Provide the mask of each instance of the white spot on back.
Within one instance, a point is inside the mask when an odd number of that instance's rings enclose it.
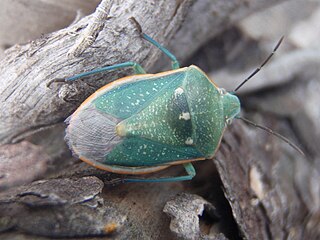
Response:
[[[179,114],[179,119],[182,119],[188,121],[186,120],[190,120],[190,113],[188,112],[183,112],[180,116]]]
[[[179,94],[180,95],[183,94],[184,90],[180,87],[176,89],[174,93],[174,97],[177,98]]]
[[[193,139],[190,137],[188,137],[185,142],[186,145],[192,145],[193,143]]]

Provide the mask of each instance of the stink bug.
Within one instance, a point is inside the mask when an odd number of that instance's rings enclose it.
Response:
[[[65,138],[70,148],[77,157],[95,167],[111,172],[122,174],[143,174],[159,171],[172,165],[183,164],[188,174],[183,176],[153,179],[124,179],[125,182],[162,182],[190,180],[196,175],[192,162],[212,158],[216,153],[227,125],[235,118],[240,118],[240,102],[237,96],[215,85],[201,69],[193,65],[181,69],[175,56],[149,36],[141,32],[142,37],[158,48],[171,59],[173,70],[155,74],[147,74],[139,64],[134,62],[127,62],[101,68],[64,79],[64,81],[72,81],[93,74],[128,67],[132,67],[136,75],[125,77],[108,84],[98,90],[83,102],[79,108],[66,121],[68,125]],[[272,56],[280,44],[281,39],[274,50],[264,63],[251,74],[243,83],[252,77]],[[276,134],[279,137],[288,142],[285,138]],[[263,128],[272,133],[272,130]]]

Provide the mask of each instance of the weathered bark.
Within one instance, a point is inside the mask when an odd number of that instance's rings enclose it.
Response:
[[[115,186],[110,185],[111,180],[120,176],[95,169],[68,157],[63,144],[61,130],[41,133],[32,138],[26,138],[35,144],[39,141],[42,148],[52,157],[60,159],[54,167],[55,171],[50,171],[40,181],[14,188],[0,194],[0,239],[39,239],[71,237],[76,239],[103,236],[119,239],[276,239],[316,239],[320,236],[319,229],[319,172],[318,155],[315,142],[307,152],[308,158],[299,157],[295,151],[273,137],[247,127],[243,123],[236,121],[227,130],[215,159],[196,163],[197,176],[192,182],[159,184],[155,183],[122,184]],[[268,1],[203,1],[108,1],[109,17],[103,16],[105,21],[97,38],[91,46],[90,38],[81,35],[94,16],[86,17],[67,28],[43,37],[25,46],[17,46],[9,50],[0,68],[0,85],[1,112],[0,117],[0,142],[5,143],[15,142],[44,127],[53,126],[66,118],[95,89],[123,75],[119,72],[90,77],[72,84],[53,84],[49,89],[45,85],[54,78],[69,76],[101,66],[128,61],[140,62],[147,70],[162,68],[162,59],[158,60],[160,52],[141,39],[133,24],[128,19],[133,16],[139,21],[144,31],[172,50],[183,62],[205,42],[247,14],[272,3]],[[251,96],[244,103],[253,98],[254,104],[244,104],[263,124],[283,131],[292,139],[303,130],[291,129],[287,119],[291,121],[297,114],[271,115],[262,96]],[[182,168],[177,166],[149,177],[184,174]],[[72,51],[81,38],[88,45],[84,52]],[[24,142],[9,146],[23,151]],[[40,149],[30,144],[28,151],[34,154]],[[262,107],[266,112],[257,114],[252,110]],[[232,38],[232,34],[226,33],[219,38]],[[267,98],[273,98],[273,93],[266,92]],[[308,147],[304,135],[300,140]],[[318,62],[308,59],[317,66]]]

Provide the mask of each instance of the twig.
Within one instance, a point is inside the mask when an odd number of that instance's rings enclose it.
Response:
[[[78,40],[75,45],[71,48],[67,54],[69,59],[70,58],[77,57],[81,55],[84,51],[94,43],[100,32],[104,27],[106,21],[109,17],[110,10],[112,5],[113,5],[113,1],[107,0],[102,0],[101,2],[96,9],[96,10],[93,14],[91,19],[88,25],[80,36]]]

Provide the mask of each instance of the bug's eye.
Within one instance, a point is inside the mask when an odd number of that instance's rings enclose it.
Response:
[[[224,95],[228,92],[223,88],[219,88],[218,90],[220,94],[220,95]]]
[[[227,120],[226,118],[226,123],[227,125],[231,125],[233,119],[232,118],[228,118]]]

